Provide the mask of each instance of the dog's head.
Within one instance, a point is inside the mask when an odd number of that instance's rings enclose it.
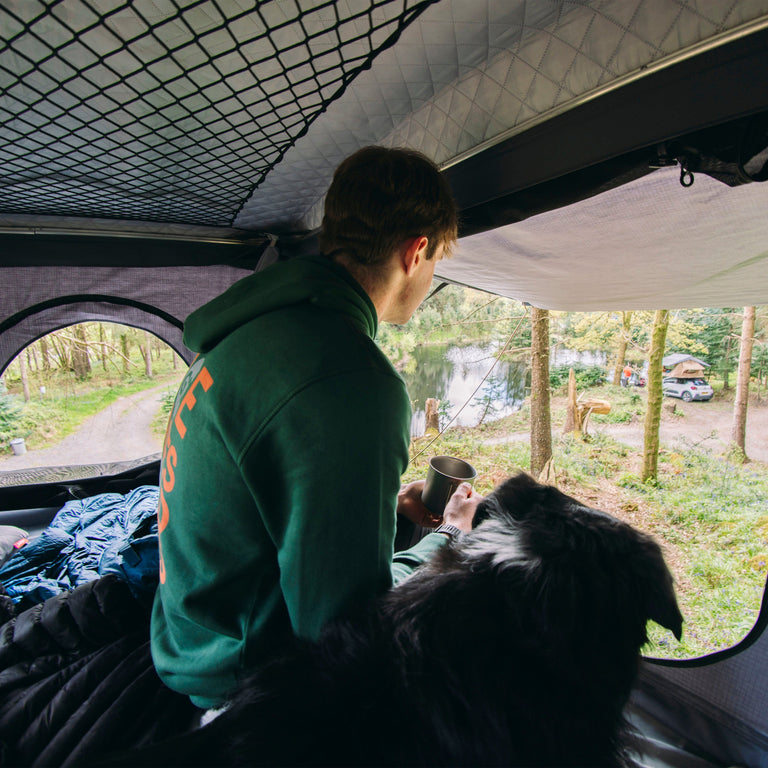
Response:
[[[680,639],[683,619],[677,604],[672,579],[659,546],[653,539],[605,513],[588,507],[553,487],[544,485],[521,473],[503,483],[478,506],[473,531],[460,546],[463,559],[488,563],[514,584],[518,598],[525,594],[527,606],[536,608],[527,619],[535,621],[528,631],[540,639],[552,637],[552,621],[558,621],[556,634],[601,648],[618,638],[626,645],[638,648],[647,641],[646,623],[652,620],[669,629]]]
[[[681,636],[682,620],[673,589],[673,582],[657,542],[630,526],[522,474],[505,482],[478,505],[474,530],[439,550],[431,561],[389,593],[384,600],[402,665],[408,665],[409,675],[446,692],[429,708],[489,720],[496,729],[487,741],[497,749],[485,762],[508,762],[509,754],[529,765],[620,765],[622,713],[636,676],[641,647],[647,640],[646,622],[653,620]]]

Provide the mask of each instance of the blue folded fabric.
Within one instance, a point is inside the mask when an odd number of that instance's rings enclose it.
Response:
[[[110,493],[68,502],[41,535],[19,550],[0,569],[0,581],[11,599],[28,604],[38,603],[54,595],[111,573],[126,581],[137,594],[152,593],[157,586],[159,561],[156,514],[159,492],[158,486],[141,486],[125,495]]]

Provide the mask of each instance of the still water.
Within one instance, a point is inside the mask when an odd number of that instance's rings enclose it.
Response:
[[[416,361],[415,371],[403,374],[413,406],[414,412],[411,431],[413,435],[422,435],[425,429],[425,402],[429,397],[439,399],[447,416],[441,414],[441,429],[450,418],[456,417],[451,425],[476,426],[484,416],[485,420],[500,418],[520,408],[526,396],[527,363],[523,361],[495,361],[494,353],[499,347],[495,345],[476,345],[460,347],[444,345],[416,347],[412,353]]]
[[[441,401],[441,429],[453,417],[452,425],[475,426],[483,419],[488,421],[500,418],[520,409],[529,391],[530,377],[527,358],[514,361],[495,361],[494,353],[500,348],[497,344],[464,346],[440,345],[417,347],[411,353],[416,362],[415,370],[403,374],[413,406],[412,436],[423,435],[425,428],[425,401],[431,397]],[[605,366],[607,356],[602,352],[579,352],[563,348],[552,348],[550,366],[581,364]]]

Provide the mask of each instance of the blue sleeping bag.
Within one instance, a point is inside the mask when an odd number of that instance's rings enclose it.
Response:
[[[159,561],[156,511],[159,493],[158,486],[142,486],[126,494],[108,493],[69,502],[64,505],[41,535],[19,550],[0,569],[0,580],[8,596],[17,603],[34,604],[108,574],[114,574],[128,583],[137,596],[153,593],[157,586]]]

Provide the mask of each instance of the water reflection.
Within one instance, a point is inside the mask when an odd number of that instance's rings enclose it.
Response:
[[[520,408],[525,398],[527,369],[527,361],[498,361],[485,382],[483,379],[494,364],[497,345],[476,345],[461,347],[445,345],[417,347],[412,354],[416,362],[415,370],[403,374],[414,409],[411,433],[419,436],[425,431],[425,403],[428,398],[435,398],[441,401],[444,414],[441,418],[441,427],[455,415],[452,425],[475,426],[483,419],[488,420],[504,416]]]
[[[562,347],[552,347],[550,354],[550,367],[558,366],[579,364],[584,365],[606,367],[608,355],[603,351],[596,351],[582,350],[578,351]]]

